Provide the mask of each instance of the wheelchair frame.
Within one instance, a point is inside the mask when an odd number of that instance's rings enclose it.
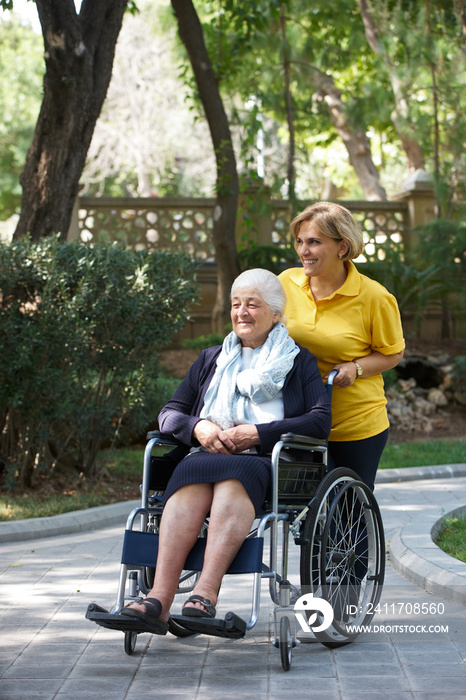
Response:
[[[385,552],[383,529],[379,508],[372,492],[351,469],[337,468],[327,472],[327,442],[287,433],[275,444],[271,457],[272,483],[270,508],[262,516],[256,529],[252,530],[227,572],[232,574],[253,573],[253,583],[251,614],[248,622],[229,611],[223,619],[202,618],[203,633],[226,637],[240,638],[257,623],[259,615],[262,578],[269,579],[269,592],[274,605],[274,645],[280,649],[283,670],[291,667],[292,649],[297,643],[297,618],[301,627],[309,632],[311,623],[315,638],[329,648],[352,642],[358,635],[357,627],[368,624],[379,602],[384,578]],[[141,505],[129,514],[126,525],[116,602],[110,612],[95,604],[89,604],[86,617],[100,625],[125,631],[125,653],[133,654],[138,632],[128,623],[127,629],[121,626],[120,612],[126,601],[137,601],[151,589],[150,573],[155,567],[154,545],[162,509],[158,497],[149,495],[152,451],[156,445],[174,447],[180,443],[159,433],[150,433],[145,450]],[[192,590],[202,567],[206,532],[202,532],[186,562],[177,593],[186,593]],[[301,590],[288,582],[288,549],[290,532],[301,549],[300,564]],[[199,619],[172,614],[168,629],[176,636],[186,636],[199,631]],[[304,604],[319,600],[331,605],[333,618],[328,626],[321,607],[294,610],[298,599]],[[270,530],[270,565],[262,563],[265,530]],[[305,463],[301,458],[310,454],[319,458],[320,462]],[[282,529],[281,546],[281,567],[278,566],[279,525]],[[336,372],[331,372],[327,386],[330,397]],[[134,529],[139,516],[140,530]],[[120,627],[114,621],[118,615]]]

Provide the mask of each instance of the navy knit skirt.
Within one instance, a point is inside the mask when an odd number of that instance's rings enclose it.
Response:
[[[214,483],[230,479],[236,479],[241,482],[249,496],[257,513],[261,513],[261,508],[269,493],[271,481],[271,458],[251,454],[239,455],[214,454],[204,451],[190,453],[179,462],[169,481],[163,497],[164,503],[177,490],[184,485],[196,483]]]

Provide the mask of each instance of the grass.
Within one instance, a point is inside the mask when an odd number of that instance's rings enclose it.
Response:
[[[384,469],[447,464],[466,463],[466,440],[439,440],[437,441],[416,442],[393,444],[388,444],[383,453],[379,468]]]
[[[30,494],[19,496],[4,496],[0,497],[0,521],[7,521],[42,517],[46,517],[72,511],[85,509],[97,506],[105,505],[109,503],[108,496],[105,492],[100,493],[74,493],[54,495],[44,497],[36,494]]]
[[[5,521],[50,516],[72,511],[94,507],[125,500],[130,500],[138,498],[142,472],[143,447],[114,450],[106,450],[101,452],[98,458],[102,471],[102,475],[97,482],[91,482],[87,483],[79,479],[71,486],[64,487],[60,492],[48,493],[44,490],[19,494],[7,491],[0,493],[0,521]]]
[[[444,518],[442,528],[438,536],[435,540],[436,544],[445,552],[455,558],[466,563],[466,518]]]
[[[139,495],[139,486],[142,477],[143,447],[103,451],[99,456],[102,467],[103,475],[97,483],[77,483],[59,493],[47,494],[44,490],[39,493],[18,494],[6,492],[0,493],[0,521],[6,521],[55,515],[61,513],[103,505],[119,501],[137,499]],[[390,444],[385,449],[380,465],[382,469],[443,464],[461,463],[466,461],[466,441],[462,440],[448,441],[440,441]]]

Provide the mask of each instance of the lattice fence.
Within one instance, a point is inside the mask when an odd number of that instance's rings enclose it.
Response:
[[[153,198],[100,198],[80,197],[79,202],[79,234],[82,241],[117,240],[140,249],[178,249],[186,251],[200,262],[214,262],[214,248],[212,238],[213,219],[215,199]],[[363,229],[366,247],[364,257],[371,259],[384,257],[384,246],[400,244],[407,231],[406,227],[407,205],[403,202],[382,202],[342,201],[342,205],[351,210]],[[290,211],[286,201],[274,200],[270,206],[270,231],[271,243],[288,247],[291,243],[289,233]],[[307,205],[303,201],[302,208]]]
[[[365,243],[365,254],[359,259],[384,259],[384,249],[387,245],[391,246],[400,244],[407,233],[406,219],[407,215],[407,205],[402,202],[375,202],[353,201],[342,201],[341,204],[351,211],[363,230],[363,235]],[[278,245],[283,246],[290,245],[291,241],[289,233],[289,227],[290,217],[286,202],[272,202],[272,241]],[[306,205],[303,201],[301,211]]]
[[[179,249],[187,252],[199,261],[206,262],[214,260],[214,249],[212,239],[213,215],[215,200],[211,199],[106,198],[90,198],[82,197],[79,201],[79,232],[82,241],[114,240],[121,241],[138,249],[161,249],[168,250]]]

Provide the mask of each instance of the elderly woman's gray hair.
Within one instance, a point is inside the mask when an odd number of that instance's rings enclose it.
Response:
[[[285,310],[287,300],[285,291],[280,281],[275,274],[265,269],[259,268],[255,268],[242,273],[234,280],[231,290],[230,299],[234,296],[238,289],[255,291],[271,309],[274,313],[277,312],[282,316]]]

